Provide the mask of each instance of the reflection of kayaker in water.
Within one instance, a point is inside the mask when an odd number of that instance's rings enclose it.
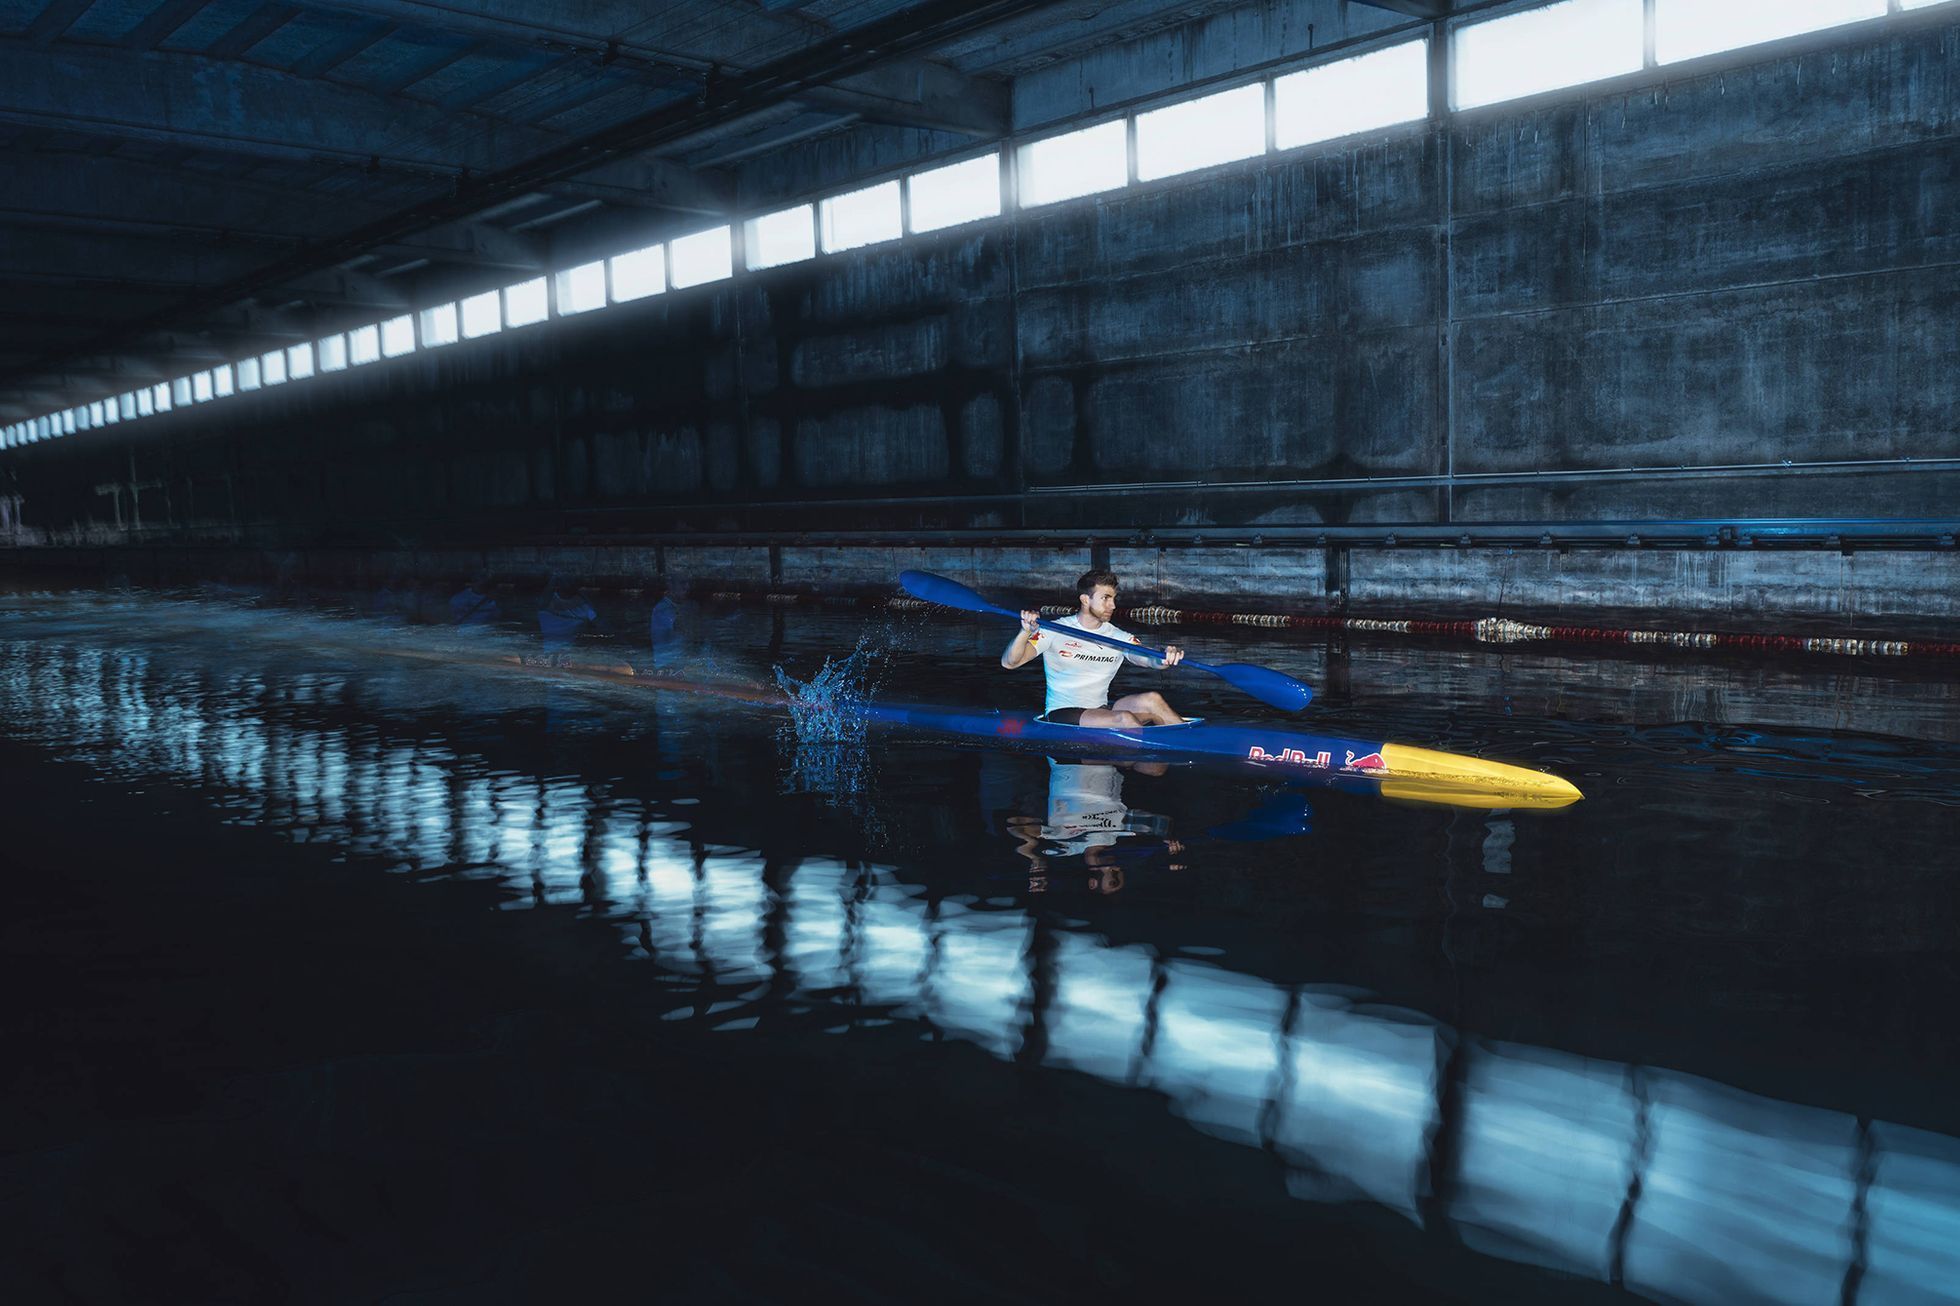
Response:
[[[1125,653],[1100,644],[1040,629],[1038,611],[1021,611],[1022,628],[1000,658],[1003,668],[1016,669],[1039,657],[1043,660],[1047,688],[1044,718],[1060,724],[1121,729],[1181,723],[1182,717],[1155,691],[1128,695],[1110,704],[1108,687],[1124,660],[1139,666],[1157,666],[1156,659]],[[1111,623],[1116,607],[1117,577],[1110,571],[1091,570],[1077,580],[1079,612],[1053,624],[1136,643],[1136,637]],[[1176,665],[1184,656],[1180,646],[1167,646],[1162,665]]]
[[[650,611],[649,631],[654,667],[665,668],[683,660],[695,617],[688,595],[688,583],[684,578],[676,577],[668,582],[666,589]]]
[[[489,593],[492,581],[488,572],[480,571],[471,576],[463,588],[448,601],[452,624],[459,626],[475,626],[494,623],[500,615],[498,602]]]
[[[591,629],[598,617],[590,603],[579,594],[576,582],[570,579],[555,579],[548,589],[547,599],[538,612],[540,631],[546,648],[570,647],[579,633]]]
[[[1122,800],[1122,772],[1116,765],[1064,763],[1051,759],[1047,819],[1019,815],[1006,820],[1006,829],[1021,841],[1016,851],[1029,861],[1029,892],[1045,892],[1074,882],[1060,880],[1061,873],[1051,862],[1082,856],[1087,890],[1109,895],[1123,888],[1126,867],[1134,868],[1161,853],[1173,860],[1182,851],[1182,844],[1164,837],[1169,825],[1165,817],[1133,811]],[[1160,775],[1166,768],[1160,763],[1141,763],[1133,768]],[[1170,869],[1183,869],[1172,860]]]

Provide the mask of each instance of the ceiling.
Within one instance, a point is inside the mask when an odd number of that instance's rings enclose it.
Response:
[[[666,230],[733,210],[735,164],[788,144],[870,123],[920,126],[981,140],[1005,135],[1014,77],[1097,47],[1243,5],[1245,0],[588,0],[305,0],[0,0],[0,421],[36,415],[268,348],[620,247],[628,230]],[[1448,0],[1377,0],[1377,7],[1433,17]]]

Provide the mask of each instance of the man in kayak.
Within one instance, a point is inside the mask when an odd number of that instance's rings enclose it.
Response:
[[[1047,690],[1044,718],[1052,722],[1093,727],[1127,729],[1141,726],[1178,724],[1184,720],[1156,691],[1128,695],[1112,703],[1107,698],[1110,684],[1124,660],[1140,666],[1155,666],[1158,660],[1040,629],[1038,611],[1021,611],[1022,629],[1002,655],[1001,666],[1015,670],[1038,657],[1043,659]],[[1094,569],[1078,578],[1079,612],[1054,624],[1135,643],[1137,637],[1113,625],[1118,581],[1113,572]],[[1184,657],[1180,646],[1167,646],[1162,665],[1174,665]]]

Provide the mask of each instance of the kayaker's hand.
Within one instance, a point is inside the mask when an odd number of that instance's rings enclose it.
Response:
[[[1177,645],[1168,645],[1165,650],[1164,665],[1171,666],[1178,664],[1184,658],[1184,651]]]
[[[1028,639],[1038,636],[1040,615],[1037,610],[1021,610],[1020,615],[1023,633]]]

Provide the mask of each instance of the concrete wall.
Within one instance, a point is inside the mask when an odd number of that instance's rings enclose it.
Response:
[[[1960,26],[1896,23],[1830,44],[1476,112],[751,276],[14,452],[0,466],[26,540],[486,546],[571,533],[1023,527],[1067,531],[1229,525],[1953,515],[1960,480]],[[1015,121],[1030,126],[1305,48],[1304,19],[1320,18],[1319,44],[1401,20],[1367,6],[1264,5],[1153,34],[1021,79]],[[779,180],[811,186],[836,169],[893,166],[945,145],[931,134],[888,130],[783,156]],[[1480,584],[1477,571],[1446,563],[1412,586]],[[1904,458],[1958,460],[1951,466],[1827,466]],[[1319,560],[1291,579],[1319,586]],[[1683,476],[1680,467],[1751,470]]]

